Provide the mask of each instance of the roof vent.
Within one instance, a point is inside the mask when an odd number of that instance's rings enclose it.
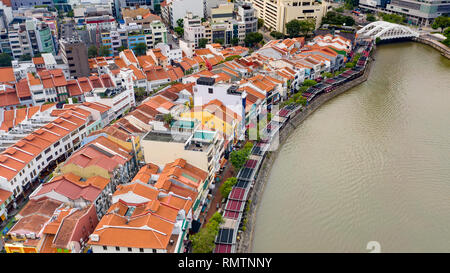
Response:
[[[93,242],[98,242],[99,240],[99,235],[97,234],[92,234],[91,233],[90,238]]]

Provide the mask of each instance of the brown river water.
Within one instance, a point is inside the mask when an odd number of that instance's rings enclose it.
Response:
[[[273,166],[257,211],[253,240],[253,252],[370,252],[366,248],[369,241],[378,242],[382,252],[450,252],[450,61],[428,46],[412,42],[381,45],[376,49],[374,65],[366,82],[352,89],[323,105],[297,128],[280,148],[278,156]]]

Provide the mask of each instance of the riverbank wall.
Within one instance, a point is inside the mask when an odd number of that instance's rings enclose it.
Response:
[[[439,42],[434,40],[421,37],[415,37],[411,39],[416,42],[428,45],[439,51],[441,54],[442,55],[448,59],[450,59],[450,48],[447,47],[443,44]]]
[[[300,112],[289,120],[288,124],[284,128],[279,131],[279,147],[274,151],[268,152],[261,165],[262,166],[259,172],[250,195],[248,199],[251,200],[247,217],[246,229],[238,236],[240,237],[236,248],[236,253],[248,253],[252,251],[254,230],[256,222],[256,215],[269,175],[274,162],[277,157],[281,147],[292,132],[310,115],[322,105],[328,101],[336,97],[354,87],[359,85],[367,80],[373,65],[374,61],[373,57],[369,57],[367,65],[363,75],[337,88],[330,93],[326,93],[315,99],[306,107]]]

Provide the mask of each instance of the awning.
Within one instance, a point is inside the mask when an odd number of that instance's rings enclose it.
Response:
[[[193,220],[192,223],[191,231],[194,233],[197,233],[199,230],[201,226],[201,222],[197,220]]]

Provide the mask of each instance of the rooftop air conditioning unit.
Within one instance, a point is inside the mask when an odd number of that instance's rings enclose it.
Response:
[[[91,233],[90,238],[93,242],[98,242],[99,240],[99,235],[97,234],[92,234]]]

